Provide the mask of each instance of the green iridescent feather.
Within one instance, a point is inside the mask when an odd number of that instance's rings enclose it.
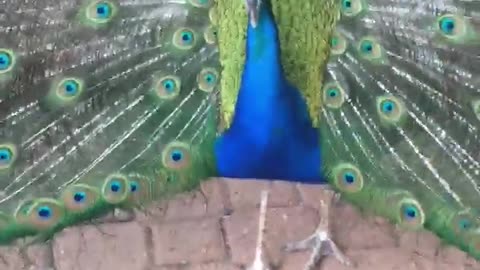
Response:
[[[219,68],[214,33],[209,18],[210,2],[192,0],[184,3],[165,1],[149,4],[139,1],[88,1],[3,2],[0,8],[11,15],[7,21],[0,22],[0,49],[0,90],[0,243],[7,244],[19,237],[33,235],[40,239],[47,239],[62,228],[90,220],[116,208],[144,207],[150,202],[168,198],[176,193],[193,189],[203,180],[215,174],[215,160],[213,156],[213,144],[217,130]],[[157,16],[167,9],[173,16]]]
[[[9,243],[16,238],[31,234],[47,238],[60,229],[90,219],[117,207],[139,207],[179,192],[195,188],[201,180],[215,174],[215,161],[212,149],[221,117],[227,127],[232,116],[243,65],[247,18],[243,1],[150,1],[57,1],[3,2],[0,7],[12,16],[0,23],[0,201],[0,243]],[[480,141],[478,137],[480,124],[479,40],[478,4],[472,1],[441,0],[433,3],[424,1],[362,0],[285,1],[272,0],[273,11],[279,27],[283,66],[290,82],[301,90],[309,106],[313,125],[320,125],[324,164],[318,164],[326,173],[331,184],[353,204],[387,218],[407,229],[430,229],[446,240],[480,259],[479,211]],[[219,45],[214,45],[218,33]]]

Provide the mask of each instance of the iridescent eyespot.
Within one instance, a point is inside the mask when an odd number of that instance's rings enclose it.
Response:
[[[360,44],[360,48],[361,52],[367,54],[371,54],[373,52],[374,46],[372,42],[373,41],[367,40],[363,40]]]
[[[341,107],[345,101],[345,93],[344,91],[338,84],[334,83],[326,83],[323,89],[323,99],[324,103],[328,108],[337,109]]]
[[[155,81],[154,82],[154,92],[157,97],[161,99],[172,99],[178,96],[179,92],[180,94],[181,83],[179,78],[175,76],[169,75],[162,77]]]
[[[359,54],[362,58],[371,62],[375,64],[384,64],[388,61],[387,60],[385,56],[383,48],[381,46],[374,38],[370,37],[363,37],[358,43],[357,49]]]
[[[0,144],[0,170],[9,168],[14,162],[16,158],[16,150],[15,146],[7,144]]]
[[[62,204],[55,200],[47,198],[43,198],[34,200],[32,205],[27,214],[28,220],[29,225],[39,230],[49,229],[53,227],[59,223],[63,218],[65,214],[65,210],[62,205]]]
[[[466,37],[467,29],[468,25],[464,17],[458,16],[452,14],[448,14],[442,16],[437,19],[437,23],[436,28],[439,33],[445,37],[451,39],[461,39]]]
[[[73,102],[77,101],[83,92],[83,81],[75,78],[65,78],[58,83],[55,89],[54,95],[50,97],[50,101],[54,103],[55,105],[60,107],[72,104]]]
[[[422,227],[425,220],[424,212],[419,203],[415,200],[411,198],[403,198],[398,202],[399,210],[399,214],[398,219],[399,225],[412,229],[416,229]]]
[[[0,74],[5,73],[9,71],[13,68],[15,62],[15,58],[13,52],[9,50],[0,48]]]
[[[354,16],[359,14],[363,10],[365,3],[364,5],[363,0],[340,0],[341,2],[341,10],[344,16]]]
[[[214,44],[216,42],[217,38],[217,31],[215,27],[214,26],[211,26],[207,27],[204,33],[204,36],[206,43],[210,44]]]
[[[129,202],[136,204],[147,201],[149,201],[153,196],[154,191],[158,192],[162,191],[160,186],[154,186],[154,182],[162,182],[160,181],[149,181],[149,179],[143,176],[137,175],[129,175],[129,185],[130,189]]]
[[[210,0],[189,0],[189,1],[193,6],[198,7],[206,8],[210,6],[212,1]]]
[[[394,111],[395,107],[395,103],[391,100],[387,99],[387,100],[382,101],[381,105],[381,109],[383,113],[387,114],[391,114]]]
[[[171,169],[176,170],[183,169],[190,166],[191,160],[191,156],[190,149],[189,145],[181,142],[172,142],[166,146],[162,153],[162,162],[165,167]]]
[[[469,210],[464,210],[455,214],[452,219],[451,224],[453,228],[453,231],[458,235],[463,235],[467,232],[474,228],[480,226],[479,221],[475,222],[475,219]]]
[[[174,46],[178,48],[183,50],[187,50],[193,48],[196,42],[195,34],[192,29],[186,28],[182,28],[177,30],[174,34],[173,38],[173,42]]]
[[[104,24],[109,22],[113,18],[117,11],[117,7],[112,2],[108,1],[96,1],[87,6],[86,13],[86,18],[94,23],[99,24]]]
[[[333,170],[333,174],[334,178],[333,181],[336,187],[342,192],[350,193],[354,193],[359,191],[363,188],[364,182],[363,177],[357,167],[351,164],[347,163],[343,163],[336,166]]]
[[[197,81],[199,89],[206,92],[210,92],[214,89],[217,84],[218,80],[218,74],[216,70],[212,68],[205,68],[198,74],[197,79]]]
[[[101,194],[105,200],[109,203],[113,204],[117,204],[122,202],[126,200],[130,193],[130,187],[129,182],[125,176],[118,174],[112,175],[107,178],[103,185]]]
[[[402,101],[396,97],[390,96],[382,96],[377,98],[377,110],[382,121],[389,124],[398,124],[401,120],[405,119],[406,113],[405,107]]]
[[[339,34],[338,32],[334,32],[331,39],[331,53],[334,55],[338,55],[343,54],[346,50],[347,46],[347,42],[343,35]]]
[[[416,208],[412,206],[405,206],[403,210],[404,216],[405,218],[409,219],[413,219],[417,217],[418,215],[417,211],[418,212]]]
[[[138,183],[134,181],[130,181],[130,191],[133,193],[138,191]]]
[[[72,99],[76,97],[80,94],[81,90],[81,83],[78,81],[74,79],[66,79],[61,82],[61,83],[58,88],[57,92],[59,96],[65,99]]]
[[[110,183],[109,190],[110,188],[110,192],[115,193],[120,192],[122,188],[122,186],[120,182],[116,180],[114,180]]]
[[[458,223],[458,227],[462,229],[463,230],[467,230],[471,228],[472,224],[470,220],[466,219],[460,219]]]
[[[51,218],[52,213],[51,209],[47,206],[43,206],[38,208],[37,213],[38,217],[42,219],[47,219]]]
[[[62,192],[61,199],[66,208],[71,212],[83,212],[93,207],[99,200],[100,196],[96,188],[91,187],[85,184],[75,184],[68,187]]]

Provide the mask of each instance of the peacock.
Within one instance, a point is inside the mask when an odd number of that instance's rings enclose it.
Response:
[[[7,244],[27,235],[44,241],[62,229],[94,218],[113,209],[141,208],[148,204],[197,187],[201,181],[214,176],[247,179],[258,178],[327,185],[332,187],[352,204],[386,218],[406,229],[427,229],[480,260],[480,222],[478,208],[480,200],[480,80],[476,73],[480,73],[480,2],[471,0],[441,0],[433,2],[416,0],[74,0],[53,1],[4,0],[0,4],[0,243]],[[309,264],[314,265],[322,254],[332,254],[345,264],[350,263],[321,224],[310,238],[288,245],[289,250],[311,248],[315,251]],[[258,262],[255,269],[265,268]]]

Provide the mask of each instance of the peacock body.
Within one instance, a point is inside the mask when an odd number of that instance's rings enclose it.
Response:
[[[266,178],[315,183],[329,183],[349,201],[410,229],[426,228],[475,257],[480,259],[479,176],[480,81],[477,77],[480,47],[480,2],[467,0],[411,1],[375,0],[304,0],[301,5],[293,0],[232,0],[156,0],[22,1],[4,0],[0,5],[0,242],[5,243],[27,235],[49,236],[60,229],[92,218],[115,207],[137,207],[195,187],[203,179],[215,175],[245,178]]]

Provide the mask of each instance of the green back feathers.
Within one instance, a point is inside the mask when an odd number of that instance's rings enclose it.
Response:
[[[330,39],[339,14],[337,0],[326,0],[318,1],[308,0],[301,3],[293,0],[271,0],[273,10],[279,30],[280,41],[282,52],[282,63],[289,81],[299,88],[306,99],[313,124],[318,125],[319,116],[318,112],[321,106],[321,90],[323,79],[323,71],[329,57]],[[248,20],[243,1],[236,1],[218,0],[214,8],[214,12],[218,25],[220,57],[222,68],[221,90],[223,119],[228,127],[234,112],[234,107],[241,81],[241,76],[245,59],[245,37]]]
[[[217,133],[219,69],[215,33],[210,21],[209,9],[214,2],[190,0],[183,3],[164,0],[148,4],[143,1],[103,0],[50,2],[34,1],[17,5],[14,1],[3,6],[9,17],[0,23],[0,168],[0,243],[9,243],[16,238],[31,235],[46,237],[64,227],[88,220],[116,207],[142,207],[152,201],[167,198],[173,194],[194,188],[204,179],[215,174],[215,161],[213,155],[213,144]]]

